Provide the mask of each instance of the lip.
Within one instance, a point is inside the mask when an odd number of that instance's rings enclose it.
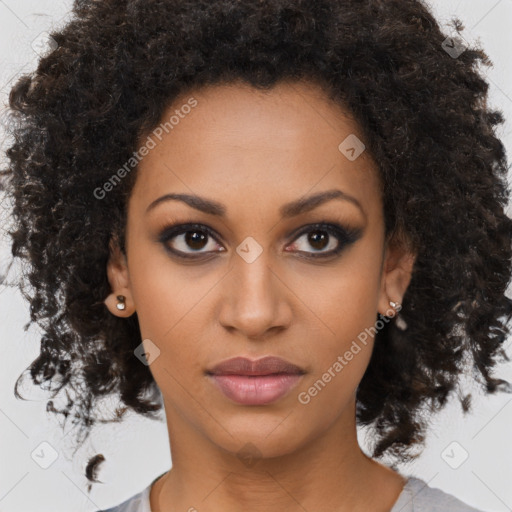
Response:
[[[274,402],[288,394],[291,389],[296,386],[306,372],[295,364],[278,357],[268,356],[254,361],[243,357],[237,357],[222,362],[206,372],[207,376],[222,393],[234,402],[245,405],[262,405]]]
[[[262,376],[230,375],[211,375],[210,373],[209,377],[220,391],[227,397],[237,403],[245,405],[264,405],[275,401],[285,396],[291,389],[297,385],[303,374],[274,374]]]
[[[276,356],[268,356],[255,360],[244,357],[236,357],[221,362],[205,373],[212,375],[233,375],[256,376],[262,376],[274,374],[292,374],[290,375],[304,374],[305,372],[302,368],[288,361]]]

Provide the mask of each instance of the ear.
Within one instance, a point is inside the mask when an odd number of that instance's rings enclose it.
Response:
[[[126,257],[119,247],[117,239],[111,238],[109,244],[109,249],[110,255],[107,264],[107,277],[112,291],[105,300],[104,302],[111,313],[116,316],[125,318],[131,316],[135,311],[135,307],[131,293],[129,275],[127,264]],[[122,301],[118,299],[118,296],[123,296],[125,306],[123,310],[118,308]]]
[[[381,289],[378,304],[378,312],[385,316],[391,316],[398,312],[401,307],[403,298],[411,279],[414,264],[417,256],[407,243],[394,240],[387,243],[384,255],[383,268],[381,276]],[[390,301],[400,304],[396,308],[390,305]]]

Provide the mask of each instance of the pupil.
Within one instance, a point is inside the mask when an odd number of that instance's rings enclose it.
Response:
[[[308,238],[309,243],[315,248],[318,249],[322,249],[326,247],[328,239],[328,234],[324,231],[314,231],[316,232],[311,232]]]
[[[207,236],[203,233],[196,231],[188,231],[185,238],[187,244],[194,249],[200,249],[204,247]]]

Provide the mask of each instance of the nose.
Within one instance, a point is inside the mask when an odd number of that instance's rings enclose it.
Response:
[[[227,277],[222,296],[222,302],[219,313],[219,321],[224,328],[230,331],[236,331],[243,337],[253,339],[264,339],[289,327],[292,317],[292,308],[289,301],[292,294],[277,271],[273,270],[268,257],[268,251],[264,251],[255,261],[249,263],[237,254],[234,255],[234,266]]]

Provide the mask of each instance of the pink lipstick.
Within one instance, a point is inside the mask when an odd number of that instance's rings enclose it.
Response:
[[[247,405],[262,405],[273,402],[286,395],[299,381],[306,372],[298,366],[278,357],[268,356],[255,361],[242,357],[238,357],[221,362],[206,373],[221,392],[236,403]]]

